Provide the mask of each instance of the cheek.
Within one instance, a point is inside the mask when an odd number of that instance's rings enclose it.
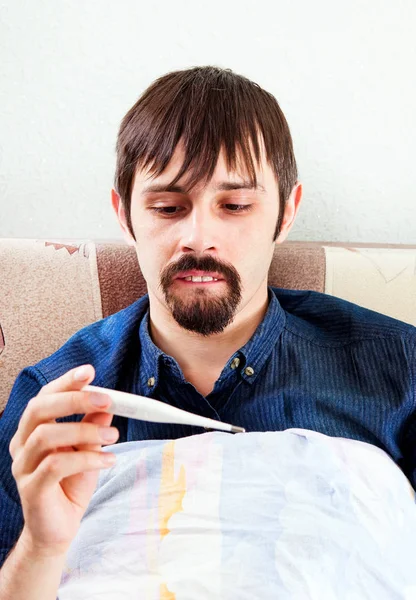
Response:
[[[153,234],[144,228],[137,231],[136,242],[136,251],[140,268],[147,283],[151,285],[158,285],[161,272],[170,261],[169,256],[169,250],[163,242]]]
[[[135,228],[137,240],[141,245],[146,246],[149,244],[153,247],[162,247],[168,245],[170,240],[172,240],[172,232],[170,227],[163,226],[163,222],[161,222],[156,219],[152,218],[145,212],[138,212],[135,216]]]
[[[238,258],[238,268],[240,275],[246,286],[251,287],[255,287],[267,277],[271,262],[273,257],[275,245],[271,242],[271,235],[269,241],[264,234],[258,236],[258,238],[254,243],[253,238],[245,244],[241,246],[242,250]]]

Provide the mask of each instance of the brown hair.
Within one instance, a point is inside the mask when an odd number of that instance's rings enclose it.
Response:
[[[201,181],[208,182],[213,175],[221,149],[223,148],[228,169],[234,170],[239,156],[253,186],[257,185],[255,169],[251,153],[252,147],[257,163],[260,157],[259,133],[263,138],[266,157],[274,172],[279,185],[280,212],[273,239],[279,234],[285,205],[291,191],[297,180],[297,170],[290,131],[286,120],[274,96],[250,80],[228,69],[206,66],[168,73],[151,84],[122,120],[116,145],[117,159],[114,186],[123,204],[130,233],[134,236],[131,220],[131,196],[135,173],[138,168],[147,169],[155,176],[159,176],[167,166],[179,141],[183,141],[185,156],[181,169],[170,185],[174,185],[187,173],[186,183],[188,190]]]

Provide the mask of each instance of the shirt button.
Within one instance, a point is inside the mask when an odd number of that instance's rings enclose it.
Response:
[[[248,366],[249,367],[246,367],[244,371],[247,376],[252,376],[254,373],[254,371],[252,367]]]
[[[147,384],[149,388],[154,386],[155,384],[155,379],[154,377],[150,377],[148,380]]]
[[[235,369],[239,366],[240,362],[240,359],[236,357],[237,358],[234,358],[230,365],[231,369]]]

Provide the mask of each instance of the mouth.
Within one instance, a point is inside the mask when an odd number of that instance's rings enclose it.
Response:
[[[203,284],[205,285],[218,283],[225,280],[220,274],[214,272],[194,271],[188,271],[179,274],[175,279],[175,281],[179,281],[186,284]]]

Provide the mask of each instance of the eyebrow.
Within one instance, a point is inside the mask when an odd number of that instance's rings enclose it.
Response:
[[[243,189],[248,190],[257,190],[262,192],[266,192],[265,188],[261,184],[253,185],[249,182],[226,181],[218,184],[214,187],[214,191],[230,191]],[[162,192],[169,193],[174,193],[187,194],[185,188],[179,185],[151,184],[142,189],[142,195],[153,193],[158,193]]]

